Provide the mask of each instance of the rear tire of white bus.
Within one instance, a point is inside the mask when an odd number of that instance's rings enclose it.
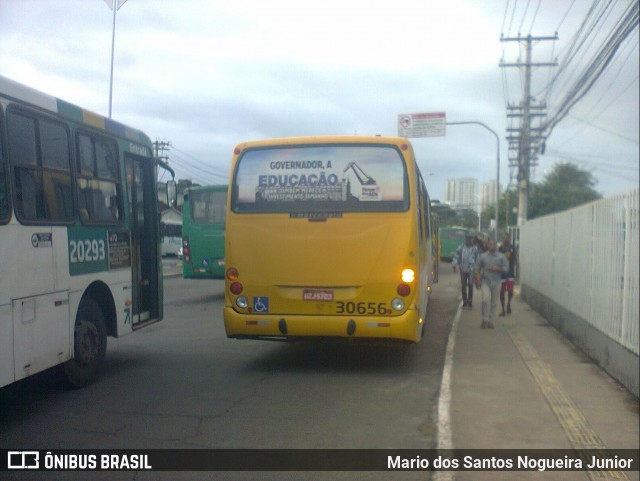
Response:
[[[64,364],[67,380],[72,387],[82,387],[92,382],[96,377],[100,367],[106,355],[106,331],[103,312],[93,299],[88,298],[81,301],[76,318],[74,329],[74,357]]]

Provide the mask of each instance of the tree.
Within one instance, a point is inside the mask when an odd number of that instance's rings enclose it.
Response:
[[[506,190],[501,193],[499,204],[499,217],[498,221],[499,225],[499,230],[505,230],[506,226],[513,226],[517,224],[518,193],[513,190]],[[491,221],[495,219],[495,201],[482,211],[483,226]]]
[[[478,214],[474,210],[470,209],[465,209],[458,212],[458,225],[465,227],[470,229],[477,228],[478,224]]]
[[[590,202],[597,200],[602,197],[594,188],[597,182],[589,171],[583,170],[571,163],[561,163],[555,165],[554,169],[550,172],[540,184],[532,184],[530,193],[528,218],[531,219],[572,208]]]
[[[195,183],[189,179],[179,179],[177,182],[177,191],[180,196],[182,196],[187,189],[191,187],[196,187],[201,185],[197,183]]]

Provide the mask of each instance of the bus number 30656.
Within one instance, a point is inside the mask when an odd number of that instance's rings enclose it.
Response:
[[[101,239],[83,240],[69,240],[70,250],[70,262],[73,263],[90,262],[95,261],[104,260],[106,256],[106,250],[105,241]]]
[[[337,308],[336,314],[358,314],[363,315],[367,314],[372,315],[384,315],[389,313],[386,303],[364,302],[347,302],[340,301],[336,302]]]

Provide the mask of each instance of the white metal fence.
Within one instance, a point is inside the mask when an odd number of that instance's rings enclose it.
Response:
[[[594,327],[636,354],[640,354],[639,328],[640,320],[639,302],[640,294],[639,272],[640,262],[639,220],[639,190],[624,195],[617,196],[582,206],[562,213],[528,221],[521,227],[519,256],[521,273],[519,280],[584,319]]]

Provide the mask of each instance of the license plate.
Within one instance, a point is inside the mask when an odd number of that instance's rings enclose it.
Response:
[[[334,292],[330,290],[311,290],[307,289],[303,291],[303,297],[302,295],[303,300],[308,301],[317,301],[330,302],[334,300]]]

